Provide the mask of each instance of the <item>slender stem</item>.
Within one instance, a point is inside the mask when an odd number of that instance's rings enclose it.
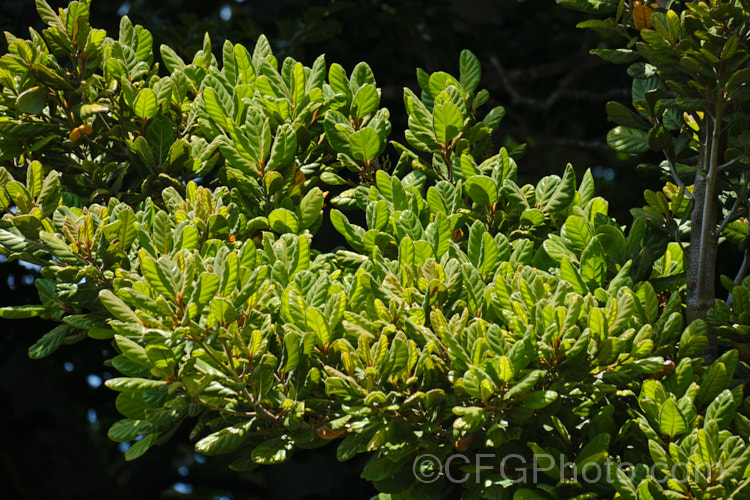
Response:
[[[698,267],[698,288],[703,291],[713,287],[713,283],[709,283],[707,277],[714,273],[707,273],[707,266],[713,267],[715,263],[708,257],[709,247],[716,238],[715,230],[716,226],[712,216],[713,208],[716,203],[716,185],[718,173],[718,161],[720,146],[720,127],[723,110],[723,102],[718,101],[716,107],[716,114],[714,118],[711,136],[710,148],[708,153],[709,167],[706,180],[706,189],[704,195],[704,216],[702,220],[699,252],[701,256]]]
[[[684,183],[677,173],[676,166],[673,159],[667,150],[664,150],[663,152],[668,162],[671,174],[675,182],[678,187],[683,187]],[[686,189],[685,192],[685,196],[689,199],[693,199],[693,195]]]
[[[739,157],[738,157],[724,163],[724,164],[717,166],[717,169],[720,171],[732,165],[738,161]]]
[[[731,209],[721,223],[717,231],[717,236],[720,236],[722,232],[726,227],[731,222],[736,219],[737,210],[739,206],[740,201],[746,197],[748,185],[748,182],[750,182],[750,177],[745,176],[745,181],[741,192],[737,194],[735,201]]]
[[[741,264],[740,268],[733,281],[736,285],[740,285],[744,279],[750,267],[750,248],[746,248],[743,255],[743,260]],[[727,305],[731,307],[733,303],[733,295],[730,291],[726,301]],[[750,237],[750,223],[748,226],[748,237]]]

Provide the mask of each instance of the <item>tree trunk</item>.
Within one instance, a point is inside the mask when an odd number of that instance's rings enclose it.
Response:
[[[694,204],[691,220],[691,233],[686,276],[687,293],[686,302],[688,324],[697,319],[705,320],[708,312],[713,306],[715,295],[715,273],[718,242],[717,228],[719,212],[719,202],[716,185],[719,171],[718,164],[719,159],[722,112],[720,104],[716,110],[716,115],[712,117],[706,112],[705,133],[700,150],[693,192]],[[716,356],[718,347],[715,333],[709,327],[708,336],[708,344],[704,355],[710,363]]]

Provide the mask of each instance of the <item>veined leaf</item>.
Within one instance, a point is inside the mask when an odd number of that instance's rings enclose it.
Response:
[[[588,287],[582,277],[578,270],[573,267],[567,257],[563,257],[561,263],[560,272],[561,278],[572,284],[575,291],[580,294],[585,294],[589,292]]]
[[[614,149],[619,152],[634,154],[643,153],[649,149],[648,138],[648,133],[642,130],[618,126],[611,130],[607,136],[607,143]]]
[[[283,208],[279,208],[272,211],[268,218],[271,229],[280,234],[291,233],[295,234],[299,231],[300,225],[297,216],[292,212]]]
[[[381,143],[378,133],[373,128],[368,127],[355,132],[348,137],[349,145],[352,156],[355,160],[365,165],[369,165],[371,161],[377,157],[380,151]]]
[[[378,91],[374,85],[367,83],[359,88],[354,96],[351,107],[352,107],[352,114],[359,120],[373,113],[378,109],[379,101]]]
[[[149,88],[144,88],[139,91],[133,102],[133,109],[137,117],[145,119],[152,118],[156,115],[157,109],[157,100],[155,92]]]
[[[498,199],[498,190],[494,181],[489,177],[482,175],[474,175],[467,180],[465,186],[466,191],[476,204],[482,206],[492,206]]]
[[[478,86],[481,76],[481,67],[479,61],[471,51],[467,50],[463,50],[460,55],[459,65],[460,77],[460,82],[462,86],[467,93],[472,93]]]
[[[584,280],[588,283],[591,288],[599,287],[603,285],[606,279],[607,271],[606,255],[597,238],[591,240],[581,255],[581,274]]]
[[[209,303],[215,296],[220,286],[220,279],[216,274],[205,272],[201,274],[191,300],[200,307],[202,307]]]
[[[25,91],[19,95],[16,101],[16,107],[19,112],[37,115],[41,113],[46,106],[46,103],[49,92],[46,87],[36,86]]]
[[[546,212],[557,212],[565,209],[574,200],[576,189],[576,181],[575,172],[570,164],[568,164],[563,175],[562,180],[555,176],[550,176],[543,178],[537,185],[536,194],[537,207]]]
[[[261,464],[276,464],[284,462],[290,458],[294,449],[294,441],[287,436],[283,436],[270,439],[255,447],[252,452],[252,458],[254,462]]]
[[[148,435],[144,438],[136,442],[125,452],[124,456],[127,461],[131,461],[136,459],[143,455],[149,448],[155,444],[161,434],[158,433]]]
[[[293,128],[289,124],[285,123],[277,128],[275,137],[267,165],[267,170],[273,170],[280,171],[293,164],[297,148],[297,137]]]
[[[308,328],[315,333],[318,338],[320,343],[323,345],[330,343],[331,339],[331,332],[326,319],[317,309],[311,308],[307,308],[305,315]]]
[[[250,435],[249,431],[254,423],[254,419],[249,419],[235,426],[226,427],[216,432],[205,437],[196,443],[195,450],[209,456],[222,454],[237,450],[242,446]]]
[[[202,94],[209,117],[219,126],[225,128],[229,127],[228,113],[218,96],[213,88],[208,87],[204,89]]]
[[[437,259],[440,259],[450,248],[452,238],[450,225],[444,212],[438,212],[434,221],[434,229],[433,246]]]
[[[611,101],[607,103],[606,108],[607,113],[611,120],[617,124],[622,126],[639,130],[648,130],[651,126],[642,116],[618,102]]]
[[[320,218],[324,202],[324,194],[318,187],[314,187],[301,199],[299,206],[299,217],[300,227],[303,229],[309,228]]]
[[[26,305],[22,306],[8,306],[0,308],[0,318],[11,319],[26,319],[38,316],[46,312],[47,308],[43,305]]]
[[[575,253],[580,254],[586,248],[590,241],[592,236],[587,221],[581,217],[575,216],[569,216],[566,220],[560,233],[560,235],[570,246]]]
[[[433,128],[437,142],[444,145],[448,145],[460,133],[463,128],[463,117],[459,109],[452,103],[448,102],[435,106],[433,113]]]
[[[140,320],[124,301],[123,301],[109,289],[104,289],[99,294],[99,298],[102,304],[116,319],[123,322],[140,324]]]
[[[685,433],[688,429],[687,422],[677,405],[672,399],[667,399],[662,406],[659,416],[659,427],[661,433],[672,438]]]
[[[65,323],[56,327],[42,336],[35,344],[29,347],[28,354],[31,359],[39,359],[49,355],[62,345],[71,327]]]

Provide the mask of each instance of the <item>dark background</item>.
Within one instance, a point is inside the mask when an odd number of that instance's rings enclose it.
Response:
[[[630,82],[621,66],[606,65],[587,51],[604,42],[594,34],[574,28],[585,17],[557,6],[553,0],[394,0],[312,1],[292,0],[223,2],[163,0],[159,2],[93,0],[92,25],[105,29],[115,38],[122,13],[153,32],[156,46],[166,42],[184,56],[200,48],[204,31],[211,33],[214,48],[219,50],[225,38],[251,47],[259,33],[267,34],[278,58],[291,55],[309,66],[317,55],[325,52],[327,61],[341,63],[349,72],[361,59],[371,65],[383,94],[383,105],[390,108],[395,140],[401,141],[406,120],[401,99],[404,85],[418,91],[414,69],[457,73],[459,52],[466,47],[478,55],[483,67],[482,87],[490,89],[490,105],[504,104],[507,112],[496,141],[498,146],[528,143],[528,152],[519,162],[519,181],[535,183],[541,176],[562,172],[566,163],[572,163],[580,175],[590,167],[597,179],[597,193],[610,201],[610,212],[622,223],[630,222],[628,208],[640,205],[644,187],[657,188],[656,177],[633,167],[638,160],[618,157],[606,146],[607,119],[603,108],[607,100],[628,101]],[[0,321],[0,497],[25,499],[164,498],[207,499],[315,499],[368,498],[376,493],[359,475],[364,458],[343,464],[336,461],[335,445],[312,451],[298,451],[289,463],[240,474],[230,471],[223,457],[206,458],[195,454],[188,438],[189,429],[134,462],[125,463],[120,447],[106,437],[107,428],[119,418],[114,406],[114,394],[101,384],[110,374],[102,363],[113,354],[107,342],[87,340],[73,347],[65,346],[45,360],[30,360],[25,350],[51,327],[43,321]],[[37,303],[33,272],[13,262],[0,264],[0,305]],[[0,28],[27,38],[27,26],[43,29],[31,0],[3,0],[0,4]],[[324,234],[319,241],[341,241]],[[53,8],[65,4],[52,1]]]

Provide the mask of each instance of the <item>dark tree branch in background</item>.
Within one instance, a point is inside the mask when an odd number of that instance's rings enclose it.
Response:
[[[610,147],[604,142],[593,140],[580,140],[565,138],[542,137],[540,140],[540,144],[542,144],[559,147],[572,148],[577,148],[602,151],[605,152],[610,150]]]
[[[502,87],[510,96],[513,104],[518,104],[538,109],[547,110],[563,98],[592,101],[604,101],[611,98],[629,96],[629,89],[614,89],[601,94],[591,91],[579,90],[570,88],[577,78],[587,71],[603,65],[605,63],[601,59],[586,55],[578,55],[557,62],[526,69],[506,70],[496,56],[491,56],[489,60],[496,71]],[[557,86],[545,99],[540,99],[523,95],[518,91],[517,84],[540,79],[553,77],[558,74],[562,75]]]

